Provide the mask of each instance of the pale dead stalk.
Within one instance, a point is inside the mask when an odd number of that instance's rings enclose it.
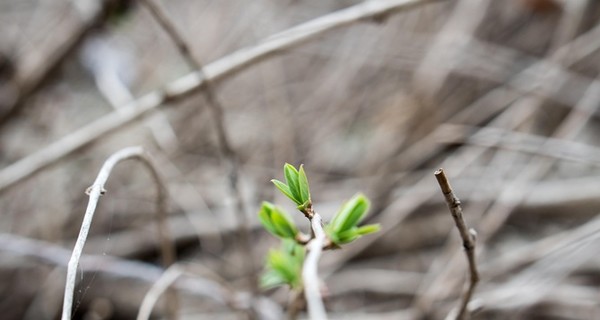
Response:
[[[119,163],[125,160],[131,159],[135,159],[139,161],[148,169],[151,174],[157,189],[157,206],[156,217],[158,225],[162,256],[162,263],[166,267],[172,264],[175,259],[175,251],[166,225],[167,199],[167,193],[161,178],[149,157],[141,147],[129,147],[121,150],[115,153],[106,160],[93,184],[85,191],[89,196],[89,200],[80,231],[67,268],[67,276],[65,286],[62,316],[61,320],[70,320],[72,309],[77,270],[82,253],[92,222],[95,211],[100,198],[106,191],[104,187],[114,167]],[[171,309],[173,305],[169,303]]]
[[[461,203],[454,193],[451,187],[445,172],[440,167],[434,174],[438,182],[459,232],[462,239],[466,257],[468,262],[470,278],[469,279],[469,284],[464,293],[460,304],[458,313],[455,319],[460,320],[469,319],[469,314],[467,308],[468,304],[479,281],[479,274],[477,268],[475,256],[475,247],[476,243],[475,238],[476,233],[475,233],[474,229],[469,229],[466,224],[463,217]]]

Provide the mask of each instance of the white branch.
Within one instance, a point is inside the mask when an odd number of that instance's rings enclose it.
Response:
[[[165,207],[165,191],[157,172],[148,158],[143,148],[139,147],[130,147],[121,150],[109,157],[105,162],[91,187],[85,192],[89,194],[89,200],[80,231],[67,268],[67,275],[64,294],[62,320],[70,320],[73,302],[73,297],[76,280],[77,269],[99,199],[106,191],[104,187],[114,167],[120,162],[129,159],[138,159],[149,169],[157,185],[158,193],[157,197],[158,207],[157,213],[163,258],[163,263],[167,265],[172,263],[174,259],[174,250],[169,244],[170,242],[168,234],[164,224],[166,212]]]
[[[315,320],[325,320],[327,317],[321,296],[320,283],[318,275],[318,264],[322,251],[324,245],[327,238],[323,229],[321,216],[316,212],[311,219],[311,227],[315,236],[306,246],[309,251],[303,267],[302,275],[305,288],[304,290],[308,308],[309,318]]]

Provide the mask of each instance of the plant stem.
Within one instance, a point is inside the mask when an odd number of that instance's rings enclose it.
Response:
[[[468,228],[464,220],[460,201],[455,195],[450,185],[447,177],[443,169],[439,168],[434,174],[438,182],[459,232],[462,239],[469,267],[470,274],[469,285],[463,294],[462,300],[459,309],[458,313],[455,319],[460,320],[464,320],[469,318],[469,314],[467,308],[469,302],[474,292],[476,286],[479,281],[479,275],[476,264],[475,255],[475,236],[476,234],[474,230]]]
[[[306,246],[309,252],[304,263],[302,274],[304,285],[305,298],[307,303],[309,318],[315,320],[325,320],[327,317],[321,295],[320,284],[318,276],[318,263],[325,243],[327,238],[323,229],[321,216],[317,213],[311,210],[312,214],[310,221],[312,230],[314,237]]]

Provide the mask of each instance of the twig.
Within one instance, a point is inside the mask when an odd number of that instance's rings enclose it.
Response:
[[[317,213],[313,213],[310,219],[311,227],[314,237],[306,246],[309,251],[303,266],[302,275],[304,286],[304,290],[310,319],[317,320],[325,320],[327,317],[321,295],[320,285],[320,281],[318,277],[318,263],[327,238],[323,229],[321,216]]]
[[[207,76],[202,66],[202,62],[192,56],[189,46],[177,30],[175,25],[160,6],[152,0],[143,0],[142,3],[148,8],[152,15],[166,32],[177,48],[180,54],[193,69],[204,79],[203,86],[205,90],[203,91],[209,109],[217,130],[218,144],[221,155],[227,163],[229,180],[228,186],[234,200],[234,210],[240,221],[240,226],[238,234],[242,253],[246,261],[244,265],[247,269],[250,277],[250,286],[254,292],[258,292],[258,281],[255,266],[253,248],[251,242],[249,228],[248,213],[239,186],[239,178],[240,174],[239,169],[238,157],[235,151],[231,146],[230,140],[227,132],[225,128],[224,117],[224,108],[216,96],[214,87],[212,82]]]
[[[165,90],[154,91],[122,107],[119,112],[114,112],[95,121],[65,137],[1,170],[0,175],[0,193],[47,167],[70,155],[81,148],[118,129],[146,115],[166,102],[181,99],[202,88],[207,80],[217,82],[233,75],[261,61],[318,37],[329,31],[379,16],[389,14],[421,4],[432,2],[437,0],[371,0],[315,19],[271,36],[251,47],[242,49],[218,60],[204,67],[205,78],[198,72],[193,72],[167,85]]]
[[[277,304],[265,297],[254,299],[245,292],[235,292],[215,280],[195,275],[191,277],[187,277],[174,283],[175,288],[198,297],[204,297],[235,310],[242,310],[246,308],[252,308],[259,314],[263,315],[265,319],[283,319],[283,314]],[[152,264],[101,255],[82,255],[80,267],[82,272],[99,272],[107,275],[115,279],[133,279],[149,285],[154,284],[164,273],[164,269]],[[33,258],[44,263],[57,266],[63,268],[68,267],[67,261],[72,252],[58,245],[42,241],[23,237],[11,234],[0,233],[0,252],[7,252],[19,256]]]
[[[184,270],[180,267],[176,265],[172,265],[167,269],[159,279],[155,282],[151,288],[146,294],[138,311],[137,320],[145,320],[149,319],[153,308],[156,303],[162,294],[183,274]]]
[[[162,262],[165,267],[171,265],[175,259],[175,252],[165,223],[167,208],[167,194],[159,174],[148,156],[141,147],[130,147],[118,151],[106,160],[93,184],[85,191],[89,196],[89,200],[79,234],[68,265],[63,304],[62,320],[70,320],[73,301],[73,297],[76,280],[77,269],[99,199],[106,192],[104,186],[112,170],[119,162],[130,159],[135,159],[141,162],[150,172],[157,188],[157,210],[156,215],[159,231],[159,236],[161,244]]]
[[[469,285],[463,295],[458,314],[455,319],[461,320],[470,318],[469,317],[467,306],[472,296],[476,286],[479,281],[479,275],[477,269],[475,258],[475,233],[474,229],[468,229],[463,217],[461,204],[459,199],[455,195],[443,170],[440,167],[434,174],[440,186],[459,232],[462,239],[466,257],[468,261],[470,274]]]
[[[483,147],[490,148],[506,149],[539,156],[543,156],[560,160],[565,160],[578,162],[594,166],[599,164],[597,159],[600,159],[600,148],[595,147],[588,144],[568,140],[514,131],[491,127],[476,127],[465,125],[443,124],[436,129],[439,143],[446,143],[450,144],[463,143],[471,144]],[[600,94],[595,94],[595,97],[600,97]]]
[[[56,45],[48,51],[50,51],[44,59],[30,59],[35,62],[26,61],[19,66],[16,80],[18,83],[19,90],[15,99],[10,102],[0,114],[0,126],[6,123],[18,110],[21,105],[47,82],[51,75],[61,64],[79,45],[86,37],[91,32],[105,21],[111,9],[119,1],[111,0],[101,1],[88,12],[80,17],[81,19],[74,28],[71,33],[65,35],[65,32],[56,32],[52,34],[59,37],[52,42]],[[38,50],[34,50],[37,54]]]

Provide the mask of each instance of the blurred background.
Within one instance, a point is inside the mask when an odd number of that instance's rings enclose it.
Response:
[[[459,235],[432,172],[443,166],[463,206],[466,222],[477,231],[477,257],[481,281],[469,306],[475,319],[600,319],[600,240],[600,152],[598,107],[600,103],[600,2],[591,0],[449,0],[445,1],[257,0],[92,1],[2,0],[0,4],[0,314],[3,319],[59,319],[66,268],[89,199],[85,193],[108,156],[127,146],[141,145],[152,156],[169,192],[168,226],[176,248],[179,280],[176,285],[179,319],[246,319],[249,314],[264,319],[284,319],[291,293],[285,288],[260,292],[261,298],[249,298],[267,251],[279,242],[259,226],[256,214],[261,201],[270,200],[293,211],[293,205],[273,188],[270,178],[283,179],[282,164],[305,164],[315,207],[327,221],[342,203],[360,190],[373,201],[367,222],[382,224],[382,231],[337,250],[324,252],[319,268],[329,317],[337,319],[443,319],[459,302],[468,270]],[[150,174],[138,163],[130,160],[115,167],[97,209],[77,277],[72,319],[134,319],[151,286],[161,278],[160,249],[154,215],[156,192]],[[231,55],[265,43],[289,39],[330,22],[338,26],[284,46],[229,73],[220,69],[235,63]],[[179,52],[182,47],[159,23],[161,16],[181,37],[194,61]],[[119,121],[131,115],[130,109],[144,105],[160,105],[135,121]],[[204,64],[210,85],[192,89],[201,73],[190,74]],[[153,318],[166,318],[169,308],[162,297],[154,307]],[[311,20],[316,23],[299,31],[272,36]],[[299,214],[293,216],[306,233],[309,223]],[[377,6],[390,8],[374,15]],[[159,19],[150,10],[158,7]]]

